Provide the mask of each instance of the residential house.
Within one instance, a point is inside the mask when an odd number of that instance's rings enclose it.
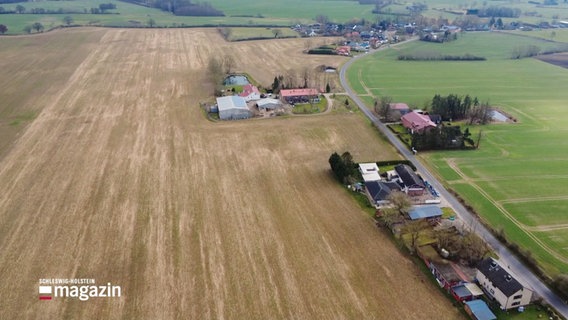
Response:
[[[289,104],[303,103],[307,103],[311,101],[317,101],[319,96],[319,90],[312,88],[307,88],[303,89],[283,89],[279,92],[283,101]]]
[[[371,203],[378,207],[386,205],[390,203],[389,196],[392,192],[397,191],[401,191],[401,188],[399,184],[395,182],[371,181],[365,183],[366,191]]]
[[[238,95],[243,98],[246,102],[258,100],[260,99],[260,93],[259,89],[255,86],[251,84],[247,84],[243,86],[243,92]]]
[[[490,257],[485,259],[478,265],[476,277],[477,281],[489,297],[499,303],[502,309],[507,310],[507,309],[516,308],[530,304],[533,291],[522,284],[516,279],[508,269],[504,267],[496,260]]]
[[[400,114],[401,116],[406,114],[410,112],[411,111],[409,106],[405,103],[390,103],[389,106],[391,110],[400,112]]]
[[[406,128],[412,133],[421,133],[431,128],[435,128],[436,124],[430,120],[430,118],[426,115],[413,111],[402,116],[401,119],[402,125]]]
[[[427,190],[425,185],[423,182],[412,169],[411,167],[405,164],[399,164],[394,168],[399,178],[402,182],[405,188],[402,190],[410,196],[419,196],[424,194]]]

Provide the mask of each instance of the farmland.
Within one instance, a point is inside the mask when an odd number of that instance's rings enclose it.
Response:
[[[397,48],[393,48],[361,60],[350,69],[349,80],[360,95],[370,101],[376,96],[389,95],[396,101],[406,102],[415,107],[425,107],[434,94],[470,94],[505,111],[518,121],[514,124],[496,124],[470,128],[474,136],[482,129],[481,148],[475,151],[421,153],[421,157],[445,182],[448,187],[455,190],[471,204],[486,222],[496,229],[502,229],[507,237],[532,254],[549,275],[554,275],[560,272],[568,272],[568,257],[566,249],[568,219],[564,213],[568,210],[568,192],[563,186],[568,182],[566,126],[568,114],[565,104],[568,97],[564,84],[568,78],[568,70],[534,59],[510,60],[510,52],[519,46],[535,45],[544,48],[565,45],[528,37],[512,36],[496,33],[469,33],[461,36],[460,40],[442,45],[416,42]],[[457,54],[472,54],[488,57],[486,62],[409,62],[396,60],[398,53],[420,50]]]
[[[396,159],[396,153],[358,113],[331,113],[319,116],[278,118],[237,122],[209,122],[198,105],[211,97],[205,71],[210,54],[231,51],[239,68],[264,84],[269,84],[277,70],[341,64],[343,57],[301,55],[302,39],[225,43],[215,30],[191,29],[164,30],[72,29],[28,37],[0,38],[1,69],[13,71],[0,73],[0,91],[2,128],[11,134],[1,135],[3,148],[0,163],[0,277],[2,292],[0,315],[2,319],[260,319],[290,318],[305,319],[401,318],[408,319],[456,319],[462,316],[409,259],[397,249],[388,236],[380,231],[346,191],[338,186],[330,174],[327,160],[331,152],[349,150],[358,161]],[[97,298],[84,303],[75,299],[37,300],[37,283],[39,278],[92,278],[102,284],[109,282],[122,287],[121,299]]]
[[[213,1],[209,2],[215,7],[225,12],[225,16],[215,17],[200,17],[176,16],[160,10],[113,0],[76,0],[72,1],[53,1],[29,2],[0,5],[7,11],[15,10],[17,5],[22,5],[28,13],[20,14],[0,14],[0,23],[8,26],[8,34],[17,34],[24,33],[23,28],[36,22],[42,23],[47,30],[64,24],[62,19],[68,14],[28,14],[33,8],[42,8],[48,10],[57,10],[61,8],[67,11],[89,12],[90,8],[96,8],[102,3],[112,3],[116,5],[116,10],[110,10],[108,14],[69,14],[73,19],[75,24],[84,25],[126,27],[148,27],[148,19],[153,19],[157,27],[175,27],[236,25],[248,27],[262,26],[266,25],[289,26],[299,23],[312,23],[317,15],[325,15],[338,22],[345,22],[360,18],[372,19],[372,5],[361,5],[354,1],[320,0],[299,0],[289,1],[269,0],[260,2],[251,0],[239,1]]]

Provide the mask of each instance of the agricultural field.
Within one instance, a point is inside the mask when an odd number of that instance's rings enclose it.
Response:
[[[300,37],[299,33],[289,28],[271,28],[265,27],[261,28],[247,27],[232,27],[224,29],[228,31],[228,35],[227,40],[232,41],[240,41],[250,39],[257,39],[262,38],[266,39],[283,38],[293,38]]]
[[[198,103],[207,100],[212,89],[205,76],[208,57],[217,52],[232,52],[238,66],[262,83],[270,83],[275,70],[337,64],[344,60],[339,57],[303,56],[300,39],[226,43],[214,29],[86,29],[74,28],[35,36],[0,38],[1,69],[12,71],[0,73],[1,128],[15,131],[8,135],[1,135],[3,150],[0,160],[0,319],[394,319],[461,319],[462,315],[417,266],[398,249],[387,234],[377,230],[373,222],[346,190],[339,187],[330,173],[328,159],[331,152],[348,150],[359,161],[394,159],[399,156],[358,113],[332,112],[324,115],[227,122],[208,121]],[[76,299],[37,300],[39,278],[94,278],[97,284],[111,283],[122,287],[122,298],[98,298],[83,302]],[[31,111],[33,116],[11,126],[14,119]]]
[[[386,50],[359,61],[349,70],[349,80],[360,95],[370,100],[383,95],[393,96],[394,101],[406,102],[415,107],[424,108],[435,94],[453,94],[477,96],[481,101],[485,101],[511,115],[517,122],[513,124],[494,124],[481,127],[477,126],[469,128],[474,136],[482,130],[481,148],[475,151],[422,153],[421,157],[445,182],[448,187],[455,190],[470,203],[488,224],[497,229],[502,229],[508,238],[533,255],[549,275],[568,272],[568,216],[564,215],[568,208],[568,190],[564,187],[568,182],[568,148],[566,122],[568,118],[566,82],[568,78],[568,70],[531,58],[510,60],[510,52],[519,46],[535,45],[544,48],[565,45],[540,39],[488,32],[463,34],[457,41],[441,45],[417,42]],[[462,55],[467,53],[487,57],[486,61],[465,62],[415,61],[398,61],[397,57],[400,52],[423,50]]]
[[[114,10],[108,10],[109,14],[0,14],[0,23],[8,27],[8,34],[22,34],[25,26],[38,22],[42,23],[46,30],[64,25],[63,18],[68,15],[73,18],[74,24],[83,25],[125,27],[147,27],[151,18],[157,27],[174,27],[236,25],[249,27],[271,25],[286,27],[300,23],[313,23],[317,15],[326,15],[333,21],[344,23],[351,20],[365,18],[372,21],[372,5],[361,5],[357,2],[342,0],[296,0],[292,1],[266,0],[261,2],[249,0],[239,1],[208,1],[216,8],[224,12],[226,16],[216,17],[200,17],[178,16],[158,10],[114,0],[75,0],[73,1],[54,1],[26,2],[0,5],[7,11],[15,10],[17,5],[22,5],[28,13],[35,8],[42,8],[52,10],[62,9],[83,12],[90,12],[90,8],[96,8],[102,3],[113,3],[118,7]]]

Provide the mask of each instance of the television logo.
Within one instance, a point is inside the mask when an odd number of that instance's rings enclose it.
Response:
[[[39,292],[39,300],[52,300],[55,298],[73,298],[78,299],[81,301],[86,301],[92,298],[110,298],[121,297],[121,286],[113,285],[110,282],[105,285],[96,286],[94,279],[40,279]]]

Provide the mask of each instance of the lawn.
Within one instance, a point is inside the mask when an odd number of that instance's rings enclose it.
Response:
[[[479,213],[490,224],[504,229],[509,238],[531,250],[546,271],[552,275],[562,272],[568,272],[568,254],[562,248],[552,244],[546,232],[536,232],[534,227],[568,223],[563,215],[568,209],[568,190],[560,186],[568,185],[568,142],[565,138],[567,133],[568,110],[565,106],[568,96],[565,84],[568,79],[568,70],[530,58],[515,60],[510,59],[510,52],[518,45],[536,45],[544,49],[560,44],[530,37],[487,32],[463,34],[457,41],[441,45],[421,42],[413,42],[396,49],[392,48],[358,61],[348,72],[349,81],[356,84],[355,90],[369,100],[367,89],[375,96],[386,95],[392,96],[394,101],[407,102],[410,106],[424,108],[435,94],[446,95],[452,93],[462,95],[469,94],[500,108],[518,120],[515,124],[494,124],[481,127],[475,126],[470,129],[474,135],[482,129],[480,149],[474,151],[421,153],[425,162],[453,189],[459,192]],[[477,62],[406,62],[397,60],[398,52],[424,50],[450,54],[471,54],[485,56],[488,60]],[[555,242],[568,238],[568,232],[563,228],[564,236],[559,230]]]

